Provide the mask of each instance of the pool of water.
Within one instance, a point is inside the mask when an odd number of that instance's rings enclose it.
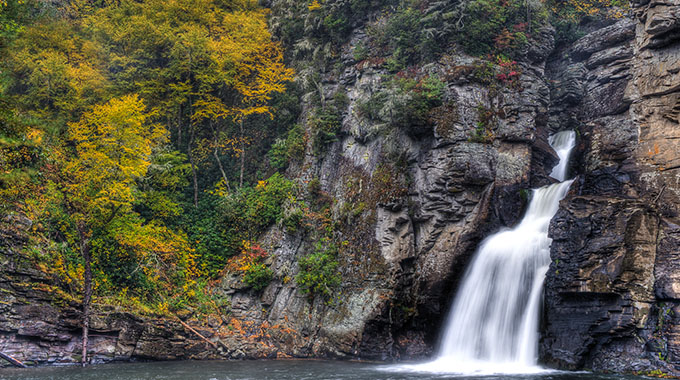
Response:
[[[167,380],[334,380],[416,380],[447,379],[470,380],[587,380],[641,379],[641,377],[567,372],[546,372],[530,374],[472,376],[420,371],[417,366],[401,366],[356,362],[308,360],[260,360],[258,361],[191,361],[136,363],[124,363],[97,365],[81,368],[76,366],[21,369],[10,368],[0,369],[0,379],[5,380],[91,380],[95,379],[108,380],[162,379]]]

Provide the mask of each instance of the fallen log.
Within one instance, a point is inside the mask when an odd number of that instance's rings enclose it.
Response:
[[[18,367],[23,368],[27,368],[27,366],[20,361],[8,355],[1,352],[0,353],[0,358],[4,359],[10,363]]]
[[[212,346],[216,349],[218,348],[216,344],[205,337],[196,330],[181,320],[179,317],[175,316],[177,320],[184,327],[193,333]]]

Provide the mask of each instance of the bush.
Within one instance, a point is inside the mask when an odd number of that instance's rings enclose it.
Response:
[[[370,53],[369,51],[363,43],[358,44],[353,50],[353,57],[355,61],[359,62],[364,60],[368,58]]]
[[[290,234],[295,234],[299,229],[302,225],[304,214],[301,209],[296,209],[292,211],[287,215],[283,218],[282,223],[286,230]]]
[[[188,236],[187,240],[191,243],[198,258],[198,264],[202,272],[206,274],[210,277],[216,276],[225,266],[229,257],[237,252],[235,247],[229,245],[229,239],[225,239],[223,232],[223,213],[219,211],[220,203],[219,197],[213,196],[207,196],[199,201],[198,208],[191,206],[185,206],[185,211],[182,215],[182,224]]]
[[[472,131],[468,140],[471,142],[482,143],[492,143],[495,137],[495,133],[494,132],[497,126],[498,120],[498,111],[494,109],[488,108],[480,104],[477,108],[478,117],[478,121],[474,130]]]
[[[461,29],[455,35],[456,40],[466,52],[472,55],[482,56],[487,54],[498,53],[513,57],[517,57],[527,45],[530,34],[547,20],[547,14],[538,6],[534,6],[523,0],[471,0],[466,6]]]
[[[357,102],[357,109],[359,114],[363,117],[369,120],[380,120],[380,113],[389,95],[385,92],[378,92],[373,94],[370,98],[365,101],[361,101]]]
[[[239,252],[244,241],[256,240],[270,226],[282,218],[284,201],[290,197],[294,188],[294,183],[276,172],[268,179],[260,182],[254,187],[244,188],[235,193],[222,198],[217,211],[219,219],[216,229],[220,234],[220,241],[224,249],[220,260],[216,263],[222,263],[226,258]],[[224,266],[211,265],[213,275],[218,273]]]
[[[285,169],[291,162],[300,161],[304,158],[304,155],[306,143],[306,137],[304,131],[300,125],[296,124],[288,131],[286,139],[277,139],[268,153],[271,166],[277,169]]]
[[[240,254],[229,259],[226,269],[231,272],[240,274],[242,278],[243,283],[251,287],[256,291],[260,291],[269,285],[275,273],[262,262],[270,255],[256,243],[249,241],[243,241]]]
[[[270,269],[263,263],[257,263],[252,265],[247,269],[243,275],[243,282],[251,287],[254,291],[259,291],[267,287],[273,278],[274,272]]]
[[[311,297],[320,296],[327,300],[334,293],[334,289],[341,284],[341,279],[337,270],[339,265],[337,258],[338,249],[336,244],[326,239],[317,243],[314,252],[300,259],[299,264],[299,272],[295,278],[296,282],[300,287],[300,290]]]
[[[316,155],[319,155],[323,153],[328,145],[334,142],[338,141],[337,133],[340,131],[341,123],[338,113],[329,110],[317,109],[310,117],[309,122],[313,137],[312,144],[313,150]]]

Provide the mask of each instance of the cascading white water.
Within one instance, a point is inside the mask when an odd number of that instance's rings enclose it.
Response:
[[[559,162],[553,169],[550,176],[560,181],[564,181],[566,178],[569,161],[569,156],[575,145],[575,131],[562,131],[564,132],[559,132],[553,135],[549,138],[549,142],[558,155],[559,159]]]
[[[527,373],[541,370],[537,365],[538,328],[543,282],[550,263],[550,248],[551,240],[548,236],[548,228],[551,219],[558,210],[559,202],[566,195],[572,180],[534,189],[530,204],[523,219],[515,228],[503,230],[489,237],[482,243],[462,281],[448,320],[437,360],[417,366],[411,366],[410,370],[465,373]],[[560,157],[560,162],[550,175],[563,182],[566,175],[568,155],[575,144],[575,135],[572,130],[555,134],[549,141]]]

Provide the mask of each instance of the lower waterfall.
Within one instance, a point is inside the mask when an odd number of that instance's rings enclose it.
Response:
[[[538,333],[541,301],[544,279],[550,263],[550,248],[551,240],[548,236],[549,224],[571,184],[571,180],[534,189],[528,209],[520,223],[514,229],[504,229],[484,240],[478,249],[461,283],[448,318],[438,356],[435,361],[419,365],[405,366],[407,370],[463,373],[527,373],[540,371],[537,362]],[[566,162],[575,140],[575,132],[566,130],[551,137],[550,142],[562,161],[556,166],[551,175],[559,180],[564,180],[568,166]]]

